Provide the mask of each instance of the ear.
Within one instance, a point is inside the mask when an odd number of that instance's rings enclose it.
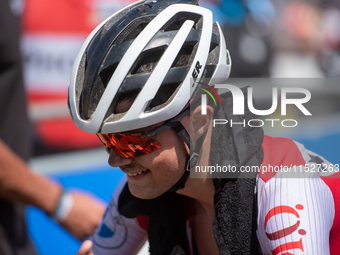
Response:
[[[208,130],[209,126],[210,127],[213,120],[213,113],[214,111],[212,107],[208,105],[206,107],[206,113],[204,116],[202,113],[202,109],[201,105],[199,105],[191,112],[190,117],[190,134],[191,138],[195,141],[204,134],[204,132]]]

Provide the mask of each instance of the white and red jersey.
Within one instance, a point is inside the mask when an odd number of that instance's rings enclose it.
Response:
[[[257,220],[258,226],[257,235],[263,254],[279,255],[300,254],[306,255],[311,254],[340,254],[340,184],[338,180],[340,176],[339,169],[323,158],[308,150],[301,144],[287,138],[276,138],[265,136],[262,145],[264,155],[261,167],[268,170],[272,166],[271,172],[260,172],[257,182],[258,214]],[[279,171],[273,170],[273,166],[281,166]]]
[[[257,217],[258,228],[257,233],[260,249],[259,254],[273,255],[312,254],[324,255],[329,254],[333,255],[340,254],[340,182],[336,179],[340,177],[339,169],[323,158],[312,152],[305,149],[304,146],[288,138],[276,138],[265,136],[262,145],[264,155],[256,187],[258,212]],[[125,183],[125,178],[117,188],[112,198],[107,212],[101,225],[96,232],[92,239],[94,241],[93,252],[97,255],[120,254],[118,255],[136,254],[147,238],[148,217],[142,216],[133,219],[129,219],[119,214],[117,208],[118,198]],[[188,217],[187,224],[187,231],[189,246],[191,246],[191,224],[193,217]]]

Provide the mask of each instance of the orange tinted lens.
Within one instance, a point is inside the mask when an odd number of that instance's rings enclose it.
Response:
[[[117,153],[123,157],[126,158],[134,157],[147,154],[161,147],[157,140],[155,140],[149,137],[144,138],[139,134],[128,135],[120,134],[97,134],[99,138],[106,146],[110,147],[114,147]]]

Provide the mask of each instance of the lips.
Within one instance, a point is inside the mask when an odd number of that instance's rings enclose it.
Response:
[[[127,175],[132,177],[133,176],[141,175],[143,173],[149,170],[147,169],[145,170],[143,170],[139,172],[131,173],[127,173]]]

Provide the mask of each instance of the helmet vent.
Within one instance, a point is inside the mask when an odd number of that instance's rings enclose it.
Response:
[[[111,28],[114,25],[120,20],[132,9],[137,5],[140,4],[137,2],[128,8],[126,8],[121,11],[112,17],[103,27],[100,38],[102,38]]]
[[[171,67],[171,68],[175,67],[179,67],[188,66],[189,64],[189,60],[191,55],[193,51],[193,45],[184,45],[177,56]]]
[[[145,5],[140,5],[136,7],[133,9],[131,10],[137,12],[139,12],[137,13],[143,14],[151,9],[153,7],[149,4],[143,4]]]
[[[152,112],[150,111],[155,111],[162,108],[167,105],[167,102],[171,100],[168,99],[172,98],[180,84],[181,83],[174,83],[170,84],[166,84],[160,87],[156,94],[154,98],[146,109],[146,111]]]
[[[136,65],[132,68],[131,74],[133,75],[136,74],[149,73],[153,71],[156,65],[160,59],[164,52],[166,47],[161,47],[159,48],[143,52],[140,56],[139,60],[138,60]]]
[[[132,40],[136,38],[149,23],[154,17],[144,17],[139,19],[138,19],[133,22],[127,26],[117,38],[114,43],[113,45],[117,45],[129,40]]]
[[[100,77],[105,88],[107,87],[108,83],[110,80],[112,76],[118,65],[118,62],[105,69],[100,73]]]
[[[198,21],[201,19],[201,16],[197,14],[185,12],[179,12],[170,19],[161,29],[162,30],[166,32],[166,31],[170,31],[179,30],[183,24],[186,20],[193,20],[197,26]]]
[[[124,116],[126,113],[131,107],[134,101],[138,95],[140,91],[140,89],[135,89],[137,90],[130,91],[126,93],[117,94],[111,103],[106,113],[105,118],[108,121],[112,121],[117,120]]]

